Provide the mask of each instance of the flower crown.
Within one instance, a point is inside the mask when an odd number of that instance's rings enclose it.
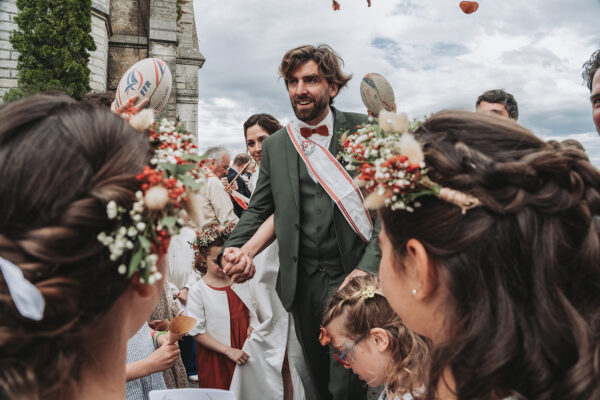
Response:
[[[154,149],[154,154],[150,162],[136,178],[141,184],[142,190],[137,192],[132,208],[128,210],[111,200],[106,207],[108,218],[116,221],[116,228],[111,232],[101,232],[98,236],[98,240],[109,248],[111,261],[121,260],[118,273],[131,277],[136,271],[140,271],[140,281],[151,285],[162,277],[157,268],[158,258],[167,252],[170,237],[178,233],[184,223],[183,217],[187,214],[183,207],[187,201],[187,193],[199,190],[205,177],[201,167],[203,157],[199,156],[192,134],[177,124],[165,119],[155,122],[152,110],[144,110],[136,115],[132,100],[120,112],[123,117],[129,120],[132,126],[143,134],[147,135]]]
[[[366,123],[358,127],[354,134],[344,134],[341,139],[341,159],[348,164],[347,170],[359,171],[356,180],[358,185],[364,187],[365,192],[369,194],[366,199],[366,206],[372,210],[385,206],[393,210],[405,210],[411,212],[420,205],[418,198],[422,196],[433,195],[460,207],[464,215],[468,209],[481,205],[480,201],[471,195],[443,187],[429,179],[421,147],[412,134],[408,132],[409,124],[406,114],[397,114],[383,110],[380,114],[378,123]],[[370,118],[370,122],[375,120]]]
[[[218,224],[209,225],[203,228],[202,231],[196,233],[196,238],[192,246],[196,252],[202,247],[208,247],[219,238],[226,239],[230,236],[236,225],[234,222],[230,222],[224,225]]]

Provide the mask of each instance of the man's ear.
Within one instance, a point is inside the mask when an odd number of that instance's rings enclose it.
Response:
[[[330,83],[329,86],[329,97],[332,98],[333,98],[337,95],[339,91],[339,87],[337,83]]]
[[[386,351],[389,347],[390,343],[389,337],[387,333],[388,332],[381,328],[372,328],[369,333],[370,337],[369,338],[372,342],[378,352],[382,353]]]
[[[434,290],[437,286],[438,282],[438,277],[437,270],[431,261],[432,261],[427,251],[420,241],[411,238],[406,245],[405,265],[407,266],[414,281],[413,295],[414,295],[420,300],[427,298]]]

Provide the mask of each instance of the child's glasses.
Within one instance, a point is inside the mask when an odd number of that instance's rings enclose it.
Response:
[[[367,336],[368,332],[367,332],[363,334],[352,344],[352,346],[347,349],[343,352],[341,353],[337,352],[333,354],[333,356],[336,360],[342,364],[347,367],[350,367],[350,363],[345,359],[348,354],[361,340]]]

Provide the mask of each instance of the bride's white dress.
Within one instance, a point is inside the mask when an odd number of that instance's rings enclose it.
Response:
[[[276,280],[279,268],[278,247],[277,241],[274,242],[253,259],[257,274],[249,281],[253,304],[260,326],[256,326],[250,338],[246,340],[243,349],[249,356],[247,363],[236,367],[230,388],[236,395],[238,400],[280,400],[284,397],[282,376],[281,372],[286,350],[288,355],[289,365],[292,379],[294,400],[309,399],[317,398],[303,354],[295,332],[293,317],[284,308],[275,290]]]

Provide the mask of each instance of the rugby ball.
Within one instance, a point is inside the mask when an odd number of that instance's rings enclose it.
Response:
[[[373,116],[377,116],[382,109],[389,111],[394,111],[395,107],[395,101],[393,89],[387,80],[381,75],[377,73],[367,73],[362,79],[360,87],[361,98],[366,108]]]
[[[129,68],[122,77],[117,87],[115,98],[115,105],[118,108],[126,104],[131,97],[139,95],[138,103],[145,99],[149,99],[149,103],[147,107],[153,109],[157,113],[165,106],[169,98],[172,86],[172,76],[168,65],[160,59],[156,58],[147,58],[139,61]]]

